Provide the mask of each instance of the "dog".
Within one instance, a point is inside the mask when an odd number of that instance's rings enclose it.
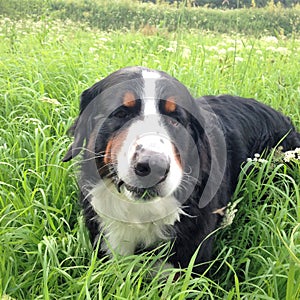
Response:
[[[213,252],[213,233],[219,226],[227,206],[235,190],[242,164],[246,159],[280,145],[287,151],[300,146],[300,136],[288,117],[253,99],[248,99],[230,95],[206,96],[197,99],[193,98],[187,88],[176,79],[164,72],[141,67],[126,67],[111,74],[82,93],[80,104],[80,112],[69,132],[74,136],[74,141],[62,161],[67,162],[83,151],[79,181],[81,193],[80,199],[86,224],[89,231],[92,245],[98,249],[98,257],[108,256],[112,253],[123,255],[129,255],[155,248],[168,240],[172,246],[167,261],[175,267],[187,268],[194,253],[198,251],[195,261],[194,272],[203,273],[207,268]]]

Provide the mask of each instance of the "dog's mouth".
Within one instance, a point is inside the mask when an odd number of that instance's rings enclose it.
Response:
[[[132,186],[126,183],[122,180],[117,180],[119,181],[115,182],[118,193],[122,193],[124,188],[125,189],[130,193],[133,198],[137,200],[141,200],[146,201],[154,198],[159,196],[160,195],[159,190],[157,186],[147,187],[148,188],[138,187]]]

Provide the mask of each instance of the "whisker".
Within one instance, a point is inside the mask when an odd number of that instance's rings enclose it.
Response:
[[[80,161],[79,163],[82,162],[80,163],[88,162],[94,160],[98,158],[102,158],[105,156],[101,155],[96,155],[93,157],[85,158]]]
[[[195,177],[190,175],[189,173],[184,172],[183,175],[183,179],[181,180],[189,183],[189,181],[191,181],[196,184],[201,184],[201,183],[198,178]]]

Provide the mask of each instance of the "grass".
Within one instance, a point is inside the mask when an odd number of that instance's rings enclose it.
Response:
[[[300,228],[299,161],[286,165],[278,154],[271,155],[266,162],[248,161],[244,167],[254,166],[249,174],[243,170],[241,180],[232,202],[237,204],[233,224],[219,230],[216,235],[215,258],[211,265],[209,277],[205,276],[191,277],[192,264],[185,270],[156,268],[166,259],[167,247],[162,247],[158,257],[151,253],[138,256],[122,257],[115,256],[111,261],[99,261],[91,248],[77,202],[77,185],[74,173],[74,163],[62,164],[61,160],[70,142],[66,132],[77,112],[80,93],[89,86],[118,68],[129,65],[141,65],[164,70],[178,78],[196,95],[225,93],[255,97],[290,116],[300,130],[299,68],[296,63],[299,59],[300,40],[296,38],[264,37],[258,38],[240,35],[230,36],[193,30],[173,32],[146,27],[138,31],[124,31],[104,32],[83,24],[43,17],[39,20],[25,19],[14,21],[3,17],[0,22],[1,55],[0,82],[1,105],[0,124],[0,294],[3,299],[274,299],[300,299]],[[173,280],[178,272],[182,272],[178,281]]]

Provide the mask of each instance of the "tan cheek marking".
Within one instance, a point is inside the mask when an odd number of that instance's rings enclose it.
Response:
[[[117,155],[119,152],[127,135],[127,131],[121,131],[120,133],[109,140],[105,150],[104,163],[107,164],[112,162],[116,160],[117,159]]]
[[[175,99],[174,97],[168,97],[165,103],[165,110],[167,113],[171,113],[175,111],[176,110],[176,106]]]
[[[136,104],[136,100],[135,95],[131,92],[126,92],[123,97],[123,105],[127,107],[134,107]]]
[[[180,154],[175,145],[173,145],[173,152],[175,159],[176,162],[181,169],[183,169],[182,166]]]
[[[106,147],[104,158],[104,164],[108,164],[110,163],[112,158],[111,155],[111,151],[113,142],[113,138],[109,140]]]
[[[127,130],[123,130],[125,131],[121,131],[119,134],[114,137],[112,144],[111,153],[113,161],[117,159],[118,152],[119,153],[122,146],[127,136]]]

